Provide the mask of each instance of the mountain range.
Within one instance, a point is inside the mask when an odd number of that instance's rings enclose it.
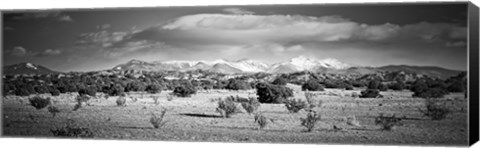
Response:
[[[20,63],[3,67],[3,73],[6,74],[44,74],[59,73],[43,66],[30,63],[31,62],[26,62],[24,63]]]
[[[299,56],[286,61],[271,64],[267,64],[260,61],[248,59],[244,59],[233,61],[222,59],[211,61],[163,61],[147,62],[134,59],[124,64],[117,65],[112,69],[117,70],[126,70],[149,71],[183,71],[202,70],[214,72],[230,74],[239,73],[255,73],[259,72],[270,73],[289,73],[303,71],[326,73],[354,75],[362,75],[390,71],[403,71],[409,73],[421,74],[444,79],[456,75],[462,71],[452,70],[439,67],[427,66],[392,65],[378,67],[364,66],[360,66],[342,62],[336,59],[330,58],[320,60]]]
[[[123,64],[118,65],[112,68],[113,70],[122,71],[126,70],[145,71],[179,71],[181,72],[197,70],[201,70],[213,72],[229,74],[244,73],[256,73],[260,72],[276,74],[283,73],[289,73],[303,71],[309,71],[313,72],[352,75],[362,75],[388,71],[392,72],[397,71],[402,71],[408,73],[420,74],[443,79],[459,74],[461,71],[445,69],[445,68],[429,66],[390,65],[378,67],[364,66],[360,66],[352,64],[344,63],[336,59],[330,58],[320,60],[299,56],[286,61],[271,64],[267,64],[257,60],[243,59],[233,61],[221,59],[210,61],[181,61],[177,60],[173,61],[161,61],[147,62],[133,59]],[[39,74],[58,73],[45,67],[26,62],[3,67],[4,74]]]

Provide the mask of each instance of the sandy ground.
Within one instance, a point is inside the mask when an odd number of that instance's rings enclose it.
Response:
[[[137,101],[127,98],[127,106],[123,107],[116,106],[116,97],[90,99],[90,106],[86,106],[76,111],[71,111],[76,103],[74,94],[62,94],[57,97],[53,97],[53,104],[62,111],[54,118],[46,109],[38,110],[28,104],[28,97],[8,96],[2,99],[3,103],[2,127],[4,136],[15,137],[54,137],[49,130],[64,126],[68,119],[73,119],[79,126],[89,128],[94,134],[95,139],[159,140],[166,141],[199,141],[232,142],[281,143],[320,143],[355,144],[410,145],[457,145],[466,146],[468,141],[467,116],[467,103],[461,94],[452,94],[441,99],[447,102],[454,113],[448,115],[447,119],[435,121],[423,116],[417,109],[423,106],[423,99],[410,97],[412,93],[407,91],[399,92],[390,91],[380,93],[386,97],[381,99],[369,98],[354,98],[349,95],[354,92],[360,93],[360,90],[347,91],[332,89],[328,89],[323,92],[313,92],[318,94],[315,99],[323,101],[323,106],[317,109],[322,116],[322,120],[316,124],[314,132],[305,132],[306,128],[300,125],[300,118],[307,114],[303,111],[296,113],[289,113],[283,104],[261,104],[259,111],[275,121],[262,130],[259,130],[252,115],[245,113],[236,114],[229,118],[223,118],[215,111],[217,104],[214,99],[231,95],[248,96],[255,96],[254,90],[246,91],[235,91],[215,90],[207,92],[200,92],[190,98],[174,98],[169,102],[166,97],[169,92],[165,91],[154,96],[159,96],[159,105],[155,104],[150,94],[142,95],[138,93],[129,94],[129,97],[138,97]],[[401,117],[407,116],[394,131],[384,131],[374,123],[374,119],[380,113]],[[168,123],[163,127],[155,130],[149,121],[151,112],[160,112],[164,107],[168,110],[165,117]],[[355,126],[347,125],[345,119],[354,115],[362,126]],[[295,88],[295,98],[305,99],[303,93]],[[341,130],[333,130],[334,125],[343,129]]]

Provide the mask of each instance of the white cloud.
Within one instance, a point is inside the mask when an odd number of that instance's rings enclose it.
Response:
[[[254,14],[254,12],[239,8],[226,8],[222,10],[225,12],[235,14]]]
[[[170,23],[151,30],[145,30],[151,33],[156,33],[161,34],[166,31],[171,31],[173,35],[178,30],[177,39],[193,40],[210,42],[213,40],[219,40],[216,42],[238,42],[242,44],[247,44],[267,42],[281,43],[288,42],[329,42],[355,40],[370,41],[372,42],[388,40],[393,41],[399,40],[406,41],[416,41],[421,39],[427,42],[438,41],[443,41],[453,39],[466,39],[466,28],[452,24],[423,22],[416,24],[411,24],[402,26],[390,23],[375,25],[370,25],[362,24],[337,16],[330,16],[316,17],[293,15],[241,15],[219,14],[198,14],[179,17]]]
[[[30,51],[25,48],[21,46],[17,46],[12,49],[8,50],[6,50],[6,53],[11,55],[13,56],[22,57],[31,56],[35,56],[39,54],[36,52]]]
[[[50,56],[57,55],[61,54],[61,51],[57,49],[47,49],[41,53],[43,54],[41,55]]]
[[[103,30],[106,29],[111,28],[111,25],[109,24],[103,24],[101,25],[97,25],[96,28],[99,29]]]

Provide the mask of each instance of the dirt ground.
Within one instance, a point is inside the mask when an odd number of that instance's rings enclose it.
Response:
[[[61,111],[55,118],[45,109],[37,110],[28,104],[28,97],[7,96],[2,99],[2,130],[4,136],[13,137],[54,137],[50,130],[64,126],[68,119],[73,119],[78,126],[88,128],[94,133],[94,139],[160,140],[165,141],[195,141],[228,142],[283,143],[324,143],[347,144],[414,145],[449,145],[466,146],[468,142],[467,114],[467,101],[463,98],[463,94],[452,94],[441,99],[447,102],[453,111],[446,119],[437,121],[425,117],[417,110],[424,105],[423,99],[411,97],[411,92],[407,91],[397,92],[393,91],[381,92],[384,98],[354,98],[350,96],[354,91],[359,94],[360,90],[349,91],[334,89],[328,89],[323,92],[313,92],[319,95],[314,98],[323,101],[323,106],[317,109],[323,118],[317,123],[314,132],[305,132],[306,128],[300,125],[300,118],[305,117],[307,112],[289,113],[283,104],[261,104],[259,111],[272,120],[264,129],[260,130],[254,120],[254,116],[246,113],[235,114],[230,118],[223,118],[215,110],[217,106],[216,98],[237,95],[244,97],[255,96],[254,90],[242,91],[213,90],[208,92],[200,92],[190,98],[180,98],[174,97],[172,101],[167,100],[168,90],[154,95],[159,97],[157,106],[149,94],[132,93],[127,100],[127,106],[123,107],[116,106],[116,97],[105,98],[101,97],[89,100],[91,106],[86,106],[76,111],[71,111],[76,103],[75,98],[76,94],[62,94],[57,97],[52,97],[54,106],[58,107]],[[374,124],[374,119],[381,113],[388,115],[394,114],[398,117],[406,117],[397,128],[392,131],[383,131],[380,126]],[[159,113],[163,108],[168,109],[165,118],[167,122],[163,128],[155,129],[150,123],[151,112]],[[354,126],[346,124],[346,118],[354,116],[359,122],[361,126]],[[305,99],[303,92],[295,89],[295,98]],[[333,125],[342,129],[334,130]],[[138,98],[137,102],[129,98]]]

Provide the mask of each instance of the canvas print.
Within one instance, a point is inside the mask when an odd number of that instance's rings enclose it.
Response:
[[[467,80],[468,66],[468,2],[450,3],[362,4],[329,5],[325,4],[154,7],[134,8],[33,10],[11,10],[2,12],[2,126],[2,136],[7,137],[179,141],[269,143],[416,145],[467,146],[469,137]]]

